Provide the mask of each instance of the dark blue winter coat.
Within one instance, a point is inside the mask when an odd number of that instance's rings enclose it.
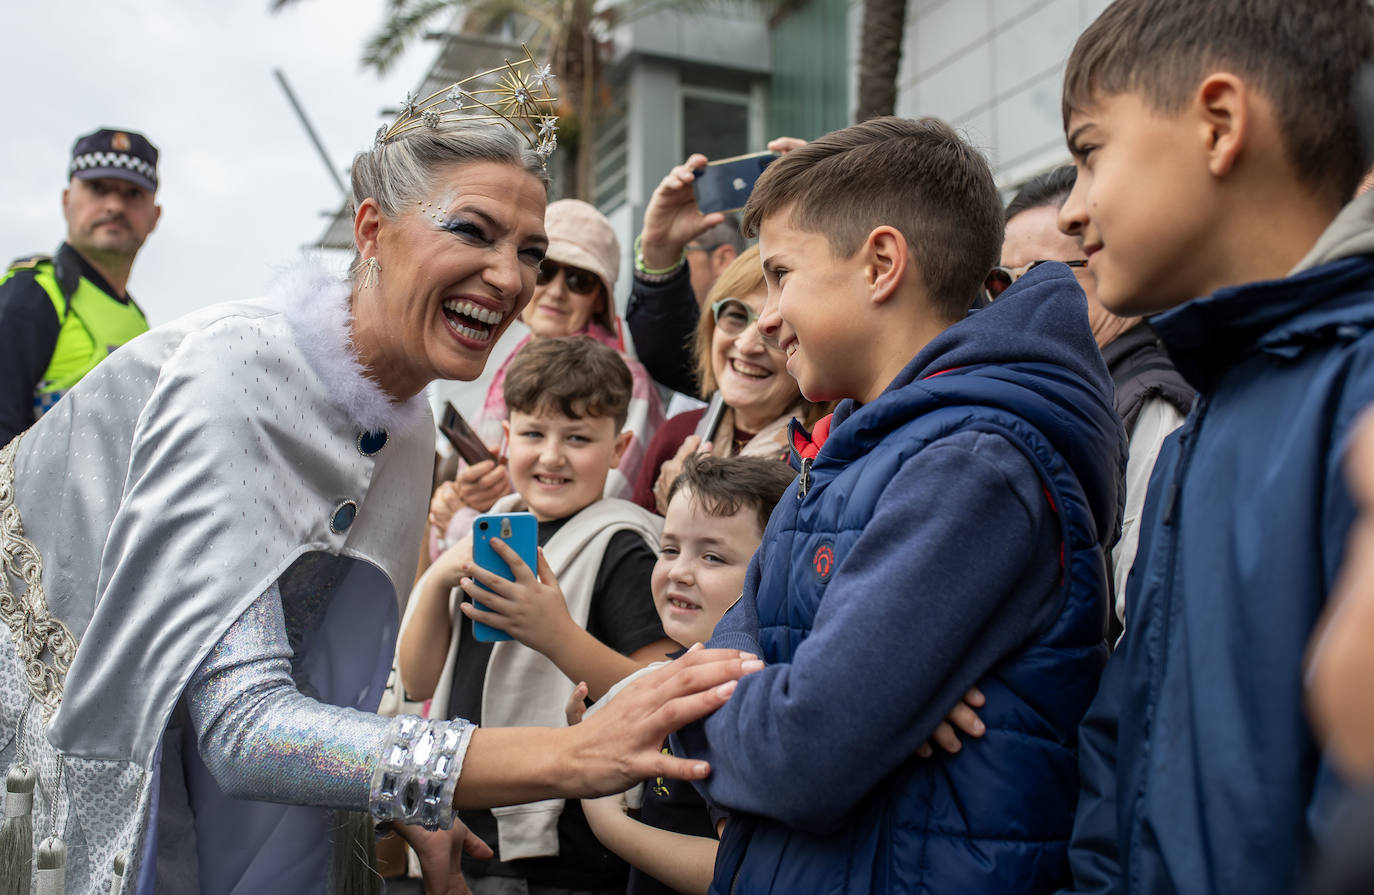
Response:
[[[718,852],[714,893],[1044,893],[1067,881],[1067,850],[1076,793],[1076,730],[1105,662],[1106,554],[1117,532],[1125,434],[1113,409],[1111,381],[1088,328],[1084,298],[1068,268],[1045,264],[992,305],[933,339],[878,398],[864,406],[844,401],[834,415],[828,438],[774,512],[748,576],[744,596],[722,621],[711,644],[759,652],[769,667],[742,680],[731,699],[710,718],[681,732],[680,746],[713,764],[703,790],[711,802],[733,812]],[[914,753],[969,685],[985,691],[987,734],[956,754],[920,759]]]
[[[1296,890],[1302,857],[1342,794],[1304,720],[1302,656],[1339,567],[1354,511],[1340,465],[1351,421],[1374,397],[1374,259],[1366,256],[1334,261],[1285,280],[1229,288],[1151,320],[1180,372],[1200,393],[1184,426],[1166,441],[1154,469],[1141,523],[1139,548],[1127,589],[1125,638],[1109,665],[1081,733],[1083,790],[1071,854],[1077,892],[1285,894]]]

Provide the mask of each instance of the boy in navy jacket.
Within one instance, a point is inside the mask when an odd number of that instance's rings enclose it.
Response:
[[[1303,860],[1344,800],[1342,787],[1303,717],[1303,654],[1343,556],[1354,508],[1340,466],[1352,420],[1374,397],[1374,198],[1367,194],[1346,207],[1367,165],[1358,140],[1354,79],[1374,54],[1374,11],[1366,0],[1118,0],[1080,37],[1066,68],[1063,107],[1068,145],[1078,164],[1076,184],[1060,213],[1060,228],[1081,238],[1101,303],[1122,315],[1147,314],[1179,371],[1200,393],[1186,423],[1164,443],[1149,484],[1136,560],[1127,583],[1127,629],[1082,729],[1082,796],[1071,855],[1077,892],[1285,894],[1297,890]]]
[[[792,424],[799,478],[775,510],[737,605],[721,620],[712,642],[758,653],[768,666],[742,682],[722,710],[680,733],[681,753],[709,759],[714,771],[701,788],[711,802],[730,813],[720,847],[712,892],[1046,892],[1067,880],[1067,846],[1076,792],[1076,729],[1105,660],[1106,552],[1117,535],[1124,435],[1112,408],[1110,379],[1088,328],[1084,296],[1067,266],[1038,266],[985,310],[966,316],[1001,248],[1002,207],[985,160],[941,121],[884,118],[832,133],[781,158],[761,177],[745,211],[745,228],[757,231],[770,294],[758,327],[788,354],[788,369],[809,400],[845,399],[810,435]],[[921,759],[916,751],[962,694],[975,682],[985,695],[986,734],[954,754]]]

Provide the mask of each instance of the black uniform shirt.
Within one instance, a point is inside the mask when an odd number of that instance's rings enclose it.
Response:
[[[0,446],[33,424],[34,391],[47,369],[57,345],[61,324],[49,294],[38,284],[32,271],[17,271],[0,284]],[[60,256],[73,259],[82,276],[107,294],[121,301],[129,301],[128,296],[118,296],[105,279],[75,250],[64,242],[58,251]]]

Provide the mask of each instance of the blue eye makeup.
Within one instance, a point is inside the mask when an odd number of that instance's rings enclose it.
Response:
[[[485,230],[478,224],[461,216],[441,221],[440,226],[444,230],[479,241],[486,242],[488,238]]]

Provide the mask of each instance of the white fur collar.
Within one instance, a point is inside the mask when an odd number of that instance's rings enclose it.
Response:
[[[269,296],[283,308],[298,345],[310,365],[321,379],[327,392],[363,430],[404,432],[424,417],[427,403],[423,392],[403,402],[393,401],[363,367],[352,344],[353,317],[349,304],[351,290],[348,281],[330,272],[316,259],[307,256],[283,272],[269,289]]]

